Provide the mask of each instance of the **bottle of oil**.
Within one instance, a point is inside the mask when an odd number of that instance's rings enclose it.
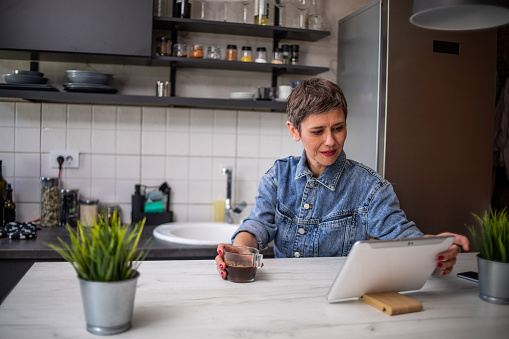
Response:
[[[7,181],[3,178],[2,173],[2,160],[0,160],[0,207],[1,205],[0,212],[0,227],[4,227],[4,217],[3,208],[6,198],[7,190],[6,192],[7,185]]]
[[[254,15],[254,23],[260,25],[268,25],[269,23],[269,5],[268,0],[255,0]]]
[[[13,200],[12,195],[13,191],[10,183],[9,185],[8,183],[6,192],[7,192],[6,198],[5,202],[3,206],[4,222],[5,225],[10,222],[15,222],[16,217],[16,213],[15,210],[16,206]]]
[[[179,18],[190,18],[191,10],[191,0],[174,0],[173,9],[173,16]]]

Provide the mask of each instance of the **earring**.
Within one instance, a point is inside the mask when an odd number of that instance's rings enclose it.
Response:
[[[293,140],[297,142],[301,139],[297,137],[294,137]]]

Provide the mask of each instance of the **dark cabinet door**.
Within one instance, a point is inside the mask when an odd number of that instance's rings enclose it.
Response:
[[[17,50],[85,53],[136,56],[150,56],[151,52],[152,20],[152,0],[0,0],[0,49]]]

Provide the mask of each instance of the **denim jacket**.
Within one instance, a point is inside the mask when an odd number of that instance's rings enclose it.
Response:
[[[274,240],[275,257],[343,256],[347,255],[355,242],[372,238],[386,239],[419,237],[424,235],[412,222],[407,220],[405,214],[400,208],[399,202],[391,184],[370,168],[351,160],[347,160],[343,150],[335,163],[329,166],[319,178],[314,178],[308,168],[304,150],[302,157],[289,157],[277,160],[261,179],[255,204],[249,215],[234,234],[232,240],[239,232],[246,231],[256,236],[260,248],[266,247],[269,242]]]

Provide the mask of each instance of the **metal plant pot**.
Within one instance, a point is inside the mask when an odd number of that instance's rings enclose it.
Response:
[[[477,255],[479,275],[479,295],[482,300],[497,304],[509,304],[509,263],[486,260]]]
[[[86,323],[86,328],[88,332],[98,335],[109,335],[121,333],[130,329],[137,283],[140,273],[137,271],[135,277],[128,280],[108,282],[90,281],[79,278]]]

